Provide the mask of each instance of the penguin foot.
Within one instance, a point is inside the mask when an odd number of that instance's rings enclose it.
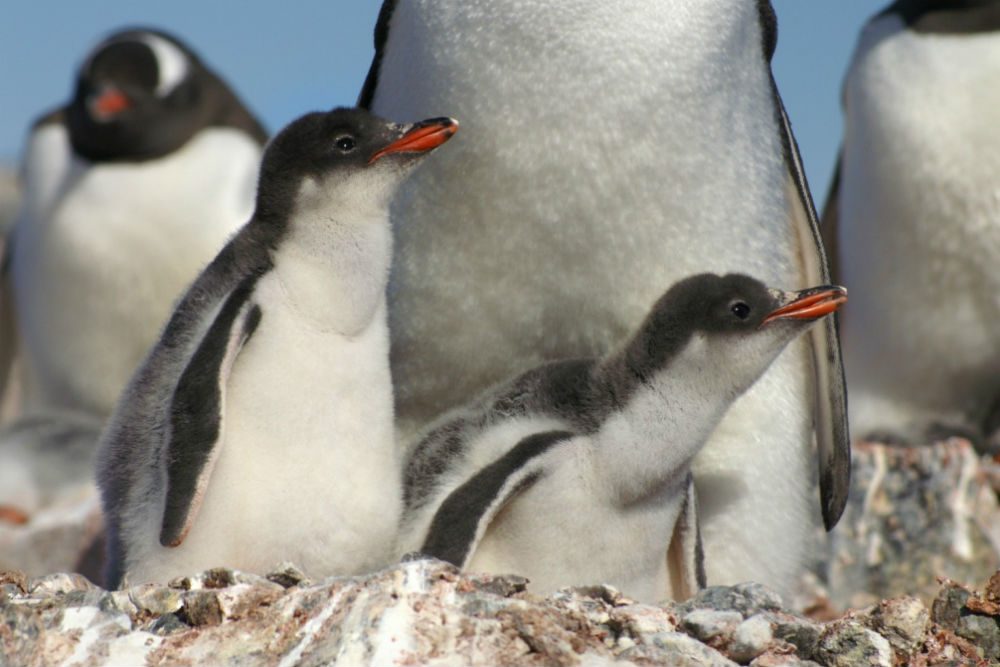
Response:
[[[29,515],[19,508],[9,505],[0,505],[0,523],[6,523],[16,525],[24,525],[28,523],[30,519]]]

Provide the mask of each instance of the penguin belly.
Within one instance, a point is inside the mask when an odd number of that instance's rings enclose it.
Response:
[[[89,165],[75,158],[59,186],[59,198],[50,210],[18,229],[13,262],[13,275],[19,330],[26,358],[26,411],[42,408],[81,410],[108,415],[124,385],[155,339],[178,296],[251,213],[260,148],[242,132],[217,127],[201,132],[180,150],[162,158],[141,163],[112,163]],[[63,126],[52,126],[42,131],[66,135]]]
[[[418,0],[396,5],[372,110],[401,120],[444,109],[462,118],[464,130],[449,153],[413,176],[393,205],[398,217],[390,303],[393,369],[401,430],[412,430],[474,391],[552,358],[601,356],[631,332],[665,288],[682,277],[703,271],[749,273],[770,284],[806,284],[800,248],[789,214],[791,198],[771,82],[755,3],[699,2],[550,3]],[[807,340],[795,341],[758,384],[739,400],[694,464],[702,512],[709,584],[761,581],[787,594],[808,561],[820,515],[813,471],[811,365]],[[428,34],[449,34],[448,43],[426,40]]]
[[[839,234],[844,283],[853,296],[842,326],[853,432],[860,436],[894,436],[917,443],[946,432],[980,434],[992,405],[1000,395],[1000,287],[1000,200],[996,184],[1000,166],[1000,142],[992,109],[1000,106],[1000,92],[994,84],[1000,71],[1000,50],[995,32],[970,35],[922,34],[902,29],[900,19],[891,16],[874,24],[859,50],[847,81],[846,129],[842,171]],[[880,39],[879,31],[896,31]]]
[[[344,337],[316,327],[316,322],[282,297],[274,272],[262,278],[251,300],[261,306],[261,321],[235,360],[225,390],[222,425],[224,439],[199,513],[183,544],[174,548],[160,547],[154,531],[143,541],[156,547],[135,560],[129,576],[132,582],[158,580],[221,565],[262,573],[288,559],[315,577],[358,574],[386,565],[391,557],[401,506],[399,468],[393,439],[391,387],[388,364],[388,338],[382,305],[373,325],[354,336]]]
[[[549,594],[562,587],[606,583],[641,601],[652,603],[668,598],[670,591],[666,552],[679,514],[683,489],[665,488],[629,506],[618,506],[610,497],[608,485],[587,456],[590,438],[580,437],[560,445],[552,454],[545,455],[544,471],[538,480],[500,511],[489,526],[467,566],[468,571],[497,573],[512,572],[528,577],[532,593]]]

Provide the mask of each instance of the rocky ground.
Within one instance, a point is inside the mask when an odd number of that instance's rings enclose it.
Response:
[[[117,592],[104,591],[78,575],[51,575],[27,581],[8,575],[0,599],[0,663],[19,666],[162,665],[224,664],[245,666],[378,665],[668,665],[679,667],[750,665],[756,667],[807,666],[1000,665],[1000,572],[978,593],[946,581],[930,608],[914,597],[893,598],[824,624],[786,611],[777,595],[755,584],[710,588],[683,604],[639,605],[607,587],[570,589],[546,598],[533,596],[519,577],[461,576],[452,566],[436,561],[412,561],[364,578],[336,578],[313,583],[289,565],[263,578],[223,569],[176,580],[166,586],[148,585]]]
[[[102,590],[80,575],[47,573],[80,566],[101,522],[93,493],[49,508],[22,525],[0,524],[0,666],[22,667],[114,665],[473,665],[646,665],[865,666],[1000,665],[1000,461],[977,454],[966,440],[954,439],[931,446],[907,449],[867,443],[854,447],[851,497],[817,572],[816,585],[788,604],[757,584],[710,588],[688,602],[654,606],[637,604],[604,587],[571,590],[546,598],[535,596],[523,580],[513,577],[462,576],[444,563],[415,560],[367,577],[309,582],[291,565],[265,578],[221,569],[160,585],[113,592]]]

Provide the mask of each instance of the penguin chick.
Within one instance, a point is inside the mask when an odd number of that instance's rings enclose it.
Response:
[[[844,138],[838,169],[824,213],[824,230],[837,252],[838,280],[859,294],[842,326],[853,431],[862,438],[920,443],[960,434],[982,445],[995,427],[1000,397],[1000,300],[996,296],[1000,289],[997,175],[1000,170],[1000,140],[994,111],[1000,103],[1000,2],[946,2],[938,0],[898,0],[870,20],[861,34],[843,84]],[[1000,449],[1000,438],[993,437],[992,447]]]
[[[687,597],[704,584],[690,464],[731,404],[759,378],[790,341],[846,301],[846,290],[828,285],[790,294],[769,288],[748,276],[701,274],[680,281],[662,296],[625,346],[606,358],[554,362],[534,369],[437,422],[415,448],[405,470],[404,513],[399,551],[417,550],[473,571],[512,572],[528,577],[541,593],[570,585],[607,583],[642,601]]]
[[[292,123],[270,143],[264,155],[254,216],[193,283],[118,403],[98,450],[98,479],[108,526],[108,586],[118,586],[126,573],[131,583],[158,581],[220,564],[260,573],[283,559],[295,561],[315,576],[360,573],[383,563],[391,553],[400,511],[400,464],[395,445],[384,292],[392,250],[387,204],[398,185],[425,154],[451,137],[458,124],[445,118],[398,126],[356,109],[336,109],[327,113],[311,113]]]

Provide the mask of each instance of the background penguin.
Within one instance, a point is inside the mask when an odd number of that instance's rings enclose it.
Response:
[[[155,338],[178,295],[250,215],[260,155],[266,138],[264,130],[222,80],[178,39],[154,30],[129,30],[115,33],[97,45],[80,66],[71,102],[37,120],[28,139],[22,169],[24,191],[21,209],[7,243],[1,300],[4,332],[0,334],[0,375],[7,376],[16,358],[21,388],[19,412],[27,416],[0,434],[0,467],[13,458],[30,465],[32,446],[47,448],[46,433],[59,432],[84,417],[107,418],[119,393]],[[63,464],[77,469],[79,482],[92,485],[92,461],[68,456]],[[0,505],[18,505],[20,499],[0,490]],[[78,434],[96,446],[96,430]]]
[[[131,583],[157,581],[219,565],[260,572],[282,560],[293,560],[315,576],[363,572],[386,562],[395,537],[400,507],[400,463],[394,435],[384,290],[391,256],[389,198],[420,156],[447,140],[457,128],[452,119],[437,119],[406,126],[393,125],[359,110],[338,109],[304,116],[277,135],[264,154],[254,216],[194,282],[120,400],[99,450],[98,475],[108,527],[109,586],[117,586],[126,572]]]
[[[538,367],[441,420],[417,446],[406,470],[403,550],[416,550],[473,570],[526,575],[542,594],[563,586],[609,583],[643,602],[685,598],[704,585],[690,463],[731,404],[766,370],[785,345],[815,320],[836,310],[847,298],[841,287],[822,287],[789,294],[772,289],[747,276],[702,274],[680,281],[659,300],[633,337],[620,349],[604,358],[555,362]]]
[[[769,284],[818,284],[829,282],[810,198],[793,138],[769,68],[776,37],[775,20],[768,1],[700,0],[541,3],[524,0],[386,0],[376,30],[376,55],[359,101],[381,115],[404,119],[423,117],[436,108],[454,109],[467,129],[451,151],[404,187],[392,210],[407,222],[398,226],[389,304],[393,371],[401,430],[410,431],[479,389],[550,359],[603,355],[636,328],[662,286],[701,271],[751,273]],[[734,406],[694,465],[701,505],[710,584],[760,581],[788,593],[807,565],[820,513],[832,527],[844,507],[849,473],[849,448],[838,344],[831,317],[781,357],[755,387]],[[822,509],[815,488],[814,423],[818,438]]]
[[[851,418],[854,431],[860,437],[921,442],[958,433],[980,442],[995,427],[1000,396],[1000,271],[1000,199],[996,193],[1000,170],[1000,142],[995,111],[1000,105],[1000,2],[955,2],[897,1],[870,21],[861,35],[844,83],[845,134],[840,164],[824,213],[824,230],[839,248],[839,276],[860,295],[844,321],[845,361],[852,398]]]

